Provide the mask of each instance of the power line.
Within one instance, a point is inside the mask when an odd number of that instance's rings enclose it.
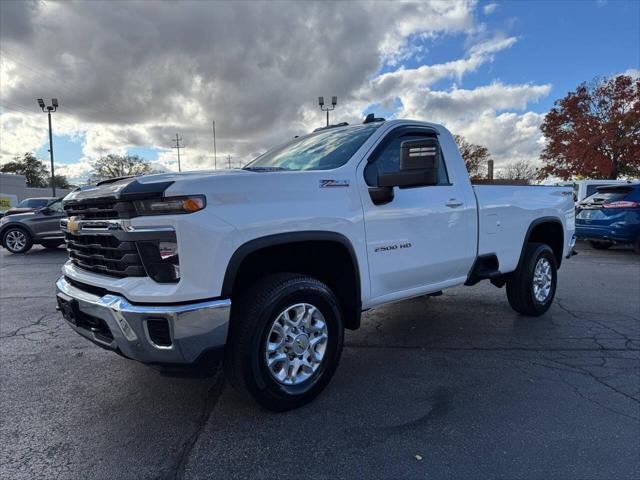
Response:
[[[176,133],[175,144],[175,145],[171,147],[177,149],[178,167],[180,173],[181,171],[180,148],[184,148],[185,146],[184,145],[180,145],[180,142],[184,140]]]

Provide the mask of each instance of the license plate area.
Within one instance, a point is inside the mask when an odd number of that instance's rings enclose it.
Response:
[[[78,302],[70,297],[61,293],[57,294],[57,303],[60,310],[65,320],[77,326],[78,325],[79,309]]]
[[[102,343],[109,345],[113,342],[114,338],[106,322],[102,319],[82,312],[79,307],[78,301],[61,292],[57,293],[57,302],[64,319],[75,326],[93,333],[94,339]]]

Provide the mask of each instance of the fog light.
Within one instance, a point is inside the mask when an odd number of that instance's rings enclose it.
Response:
[[[157,282],[162,283],[177,283],[180,279],[180,274],[178,248],[176,241],[144,241],[136,243],[145,269],[148,275]]]

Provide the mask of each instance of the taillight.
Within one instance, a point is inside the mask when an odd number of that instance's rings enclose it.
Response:
[[[636,208],[638,207],[638,203],[633,201],[615,201],[613,202],[603,204],[604,209],[605,208],[614,208],[618,209],[623,208]]]

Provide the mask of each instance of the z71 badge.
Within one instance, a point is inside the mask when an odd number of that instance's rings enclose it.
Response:
[[[323,179],[319,181],[320,183],[320,188],[337,187],[349,187],[350,183],[349,180],[343,180],[327,179]]]

